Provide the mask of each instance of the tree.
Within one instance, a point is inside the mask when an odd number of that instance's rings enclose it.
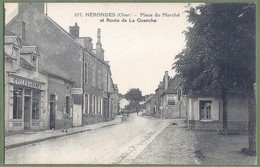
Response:
[[[124,96],[126,99],[130,101],[129,107],[132,108],[139,108],[140,104],[139,103],[144,100],[143,95],[142,97],[142,92],[138,89],[140,88],[133,88],[129,90]]]
[[[249,146],[248,151],[255,155],[256,147],[255,142],[256,116],[255,118],[256,108],[254,85],[256,82],[256,76],[255,31],[255,4],[234,3],[232,4],[207,4],[196,7],[191,7],[188,11],[188,21],[193,24],[193,27],[189,27],[187,31],[184,32],[186,36],[186,47],[176,57],[176,61],[173,66],[183,79],[184,92],[187,94],[198,94],[217,95],[221,97],[223,102],[223,133],[228,134],[228,127],[227,108],[228,100],[227,96],[230,94],[239,94],[244,95],[248,98],[249,118],[248,130],[249,132]]]

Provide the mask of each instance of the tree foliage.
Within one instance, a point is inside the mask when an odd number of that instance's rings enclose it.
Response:
[[[142,92],[138,89],[140,88],[133,88],[129,90],[124,96],[126,99],[132,102],[136,102],[135,103],[143,101],[143,99]]]
[[[176,56],[177,61],[174,63],[174,67],[179,74],[183,77],[185,90],[195,93],[206,94],[221,95],[221,91],[225,90],[231,93],[238,93],[245,94],[247,85],[255,82],[255,4],[247,4],[237,3],[235,4],[208,4],[193,8],[187,11],[189,15],[188,21],[192,23],[194,27],[189,27],[187,31],[184,32],[186,36],[186,48]]]
[[[186,36],[186,46],[176,57],[176,61],[172,66],[183,79],[184,93],[189,94],[210,95],[222,97],[223,103],[223,125],[224,131],[227,131],[227,96],[231,94],[240,95],[244,95],[248,98],[249,110],[249,150],[255,151],[255,98],[254,85],[256,81],[256,54],[255,9],[255,4],[243,3],[219,4],[207,4],[196,7],[191,7],[188,11],[188,20],[193,26],[188,28],[188,30],[184,32]]]

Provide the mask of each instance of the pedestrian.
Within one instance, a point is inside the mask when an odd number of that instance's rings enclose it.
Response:
[[[72,117],[66,112],[64,112],[63,115],[63,119],[64,125],[62,131],[63,132],[68,132],[68,129],[70,125],[70,121]]]
[[[129,110],[127,110],[127,119],[129,116]]]

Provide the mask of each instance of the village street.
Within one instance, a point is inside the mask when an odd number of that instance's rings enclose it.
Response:
[[[215,132],[209,132],[195,131],[188,129],[183,119],[172,119],[164,120],[138,115],[134,113],[124,122],[116,125],[63,137],[23,146],[6,150],[5,155],[6,163],[17,164],[255,164],[257,158],[253,157],[248,157],[240,153],[241,148],[247,146],[247,135],[220,135]]]
[[[91,131],[76,134],[33,144],[6,150],[5,155],[6,163],[16,163],[21,164],[25,163],[28,164],[32,163],[36,164],[40,163],[55,164],[94,164],[129,163],[155,138],[170,122],[166,120],[148,118],[134,114],[130,114],[130,117],[124,122],[117,125]]]

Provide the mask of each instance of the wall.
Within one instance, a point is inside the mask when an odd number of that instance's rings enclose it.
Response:
[[[211,130],[218,130],[218,131],[223,129],[223,101],[219,98],[213,98],[207,97],[209,98],[189,98],[188,103],[188,119],[191,127],[196,129]],[[228,108],[227,106],[228,114],[228,125],[229,133],[247,133],[248,117],[248,106],[247,101],[245,97],[237,96],[229,96],[228,99]],[[209,99],[213,100],[212,101],[212,120],[210,121],[203,121],[199,120],[199,100],[207,100]]]
[[[67,96],[70,97],[70,116],[74,115],[73,114],[72,107],[72,97],[71,92],[72,84],[64,81],[64,80],[59,79],[52,76],[49,76],[48,81],[49,84],[48,89],[48,118],[45,118],[49,120],[50,118],[50,95],[55,95],[56,113],[55,125],[55,129],[59,129],[63,128],[64,122],[63,113],[65,112],[66,106],[66,98]],[[67,89],[67,84],[69,87],[68,91]],[[72,126],[72,121],[71,119],[71,125],[69,126]]]

